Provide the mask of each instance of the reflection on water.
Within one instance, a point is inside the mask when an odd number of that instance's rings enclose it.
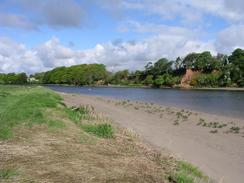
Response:
[[[217,91],[195,90],[190,90],[168,89],[154,89],[132,88],[117,88],[95,87],[90,87],[68,86],[59,86],[49,85],[48,87],[56,91],[64,92],[69,93],[77,93],[93,95],[102,96],[107,96],[122,99],[126,99],[139,101],[152,102],[159,104],[172,106],[200,111],[205,112],[227,116],[230,116],[244,119],[244,92],[226,91]]]

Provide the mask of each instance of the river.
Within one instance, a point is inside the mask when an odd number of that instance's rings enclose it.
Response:
[[[170,89],[161,89],[129,88],[98,87],[90,87],[70,86],[66,86],[48,85],[49,88],[56,91],[68,93],[73,93],[112,97],[118,99],[126,99],[135,101],[150,102],[160,104],[162,105],[188,109],[203,112],[219,115],[244,119],[244,92],[238,91],[223,91],[201,90],[192,90]]]

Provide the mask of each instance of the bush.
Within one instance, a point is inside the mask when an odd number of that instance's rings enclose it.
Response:
[[[147,75],[147,76],[143,82],[143,84],[150,86],[151,85],[154,83],[153,76],[151,75]]]
[[[210,73],[212,74],[200,74],[194,77],[191,81],[190,85],[196,87],[215,87],[219,86],[219,74],[215,73]]]
[[[156,78],[154,82],[154,84],[156,87],[165,86],[172,86],[178,84],[179,84],[180,78],[181,77],[172,77],[174,76],[167,74],[163,74],[165,75],[161,75]]]

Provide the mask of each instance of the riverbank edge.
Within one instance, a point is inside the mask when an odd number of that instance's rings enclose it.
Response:
[[[141,85],[143,86],[137,85],[103,85],[84,85],[80,87],[88,87],[105,88],[130,88],[147,89],[170,89],[187,90],[204,90],[221,91],[244,91],[244,88],[228,87],[219,87],[215,88],[207,87],[198,88],[194,87],[182,87],[178,86],[172,87],[161,87],[159,88],[148,86]],[[76,86],[78,87],[78,85],[74,85],[58,84],[43,84],[40,86],[62,86],[67,87]]]

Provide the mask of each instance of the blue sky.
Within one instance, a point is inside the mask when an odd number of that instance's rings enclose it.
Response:
[[[174,59],[179,56],[183,57],[188,53],[209,50],[213,54],[222,53],[229,54],[234,49],[238,47],[244,48],[244,1],[240,0],[218,0],[214,1],[206,0],[95,0],[0,0],[0,72],[24,72],[31,73],[48,70],[59,66],[86,63],[102,63],[106,65],[109,70],[131,69],[129,70],[141,69],[149,61],[153,62],[162,57],[170,59]]]

